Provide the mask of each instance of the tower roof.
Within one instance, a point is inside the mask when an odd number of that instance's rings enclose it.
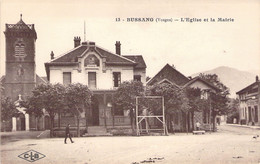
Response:
[[[26,24],[22,19],[22,13],[20,16],[20,20],[15,24],[6,24],[6,27],[5,34],[13,33],[14,31],[14,33],[19,32],[19,33],[22,32],[31,33],[37,40],[37,35],[35,30],[34,28],[34,24]]]

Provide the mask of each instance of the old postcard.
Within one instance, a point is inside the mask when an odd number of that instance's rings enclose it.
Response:
[[[175,163],[244,163],[260,164],[260,45],[260,2],[256,0],[245,1],[239,0],[205,0],[191,1],[165,0],[157,1],[145,0],[141,1],[99,0],[95,1],[85,0],[44,0],[1,0],[0,5],[1,9],[0,72],[1,144],[1,164],[28,163],[45,164],[49,163],[110,164]]]

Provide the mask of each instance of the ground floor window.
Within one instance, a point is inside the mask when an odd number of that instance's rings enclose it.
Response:
[[[255,111],[255,122],[258,122],[258,107],[256,106],[254,107]]]
[[[248,107],[249,120],[250,123],[252,120],[252,116],[251,107]]]
[[[71,84],[71,72],[63,72],[63,84],[66,85]]]

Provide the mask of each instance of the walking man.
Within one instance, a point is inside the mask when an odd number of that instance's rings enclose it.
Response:
[[[64,143],[67,144],[66,141],[68,137],[69,137],[69,138],[72,144],[73,143],[74,143],[71,138],[71,135],[69,129],[70,131],[69,127],[70,129],[70,125],[69,123],[66,127],[65,132],[65,138]]]

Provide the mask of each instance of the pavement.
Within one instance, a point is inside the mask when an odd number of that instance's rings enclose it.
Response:
[[[245,128],[258,129],[260,130],[260,126],[251,126],[247,125],[233,124],[225,124],[229,126],[241,127]]]
[[[48,130],[44,131],[23,131],[7,132],[0,132],[1,140],[1,144],[5,144],[9,142],[13,142],[26,139],[34,139],[49,138],[50,131]]]
[[[42,154],[42,158],[33,163],[42,164],[48,163],[53,164],[65,163],[82,164],[133,164],[160,163],[165,164],[184,163],[193,163],[204,164],[208,163],[217,164],[240,164],[251,163],[256,164],[260,164],[260,138],[256,139],[252,138],[255,134],[260,134],[260,130],[252,128],[245,128],[237,126],[227,125],[218,126],[218,132],[212,133],[207,133],[204,135],[195,135],[183,133],[176,133],[175,135],[163,136],[147,136],[135,137],[131,136],[119,137],[99,137],[73,138],[74,143],[64,144],[64,138],[49,138],[33,139],[35,138],[21,139],[8,141],[1,145],[1,164],[26,164],[31,163],[21,158],[27,157],[30,161],[29,154],[25,155],[23,153],[32,150],[36,151]]]

